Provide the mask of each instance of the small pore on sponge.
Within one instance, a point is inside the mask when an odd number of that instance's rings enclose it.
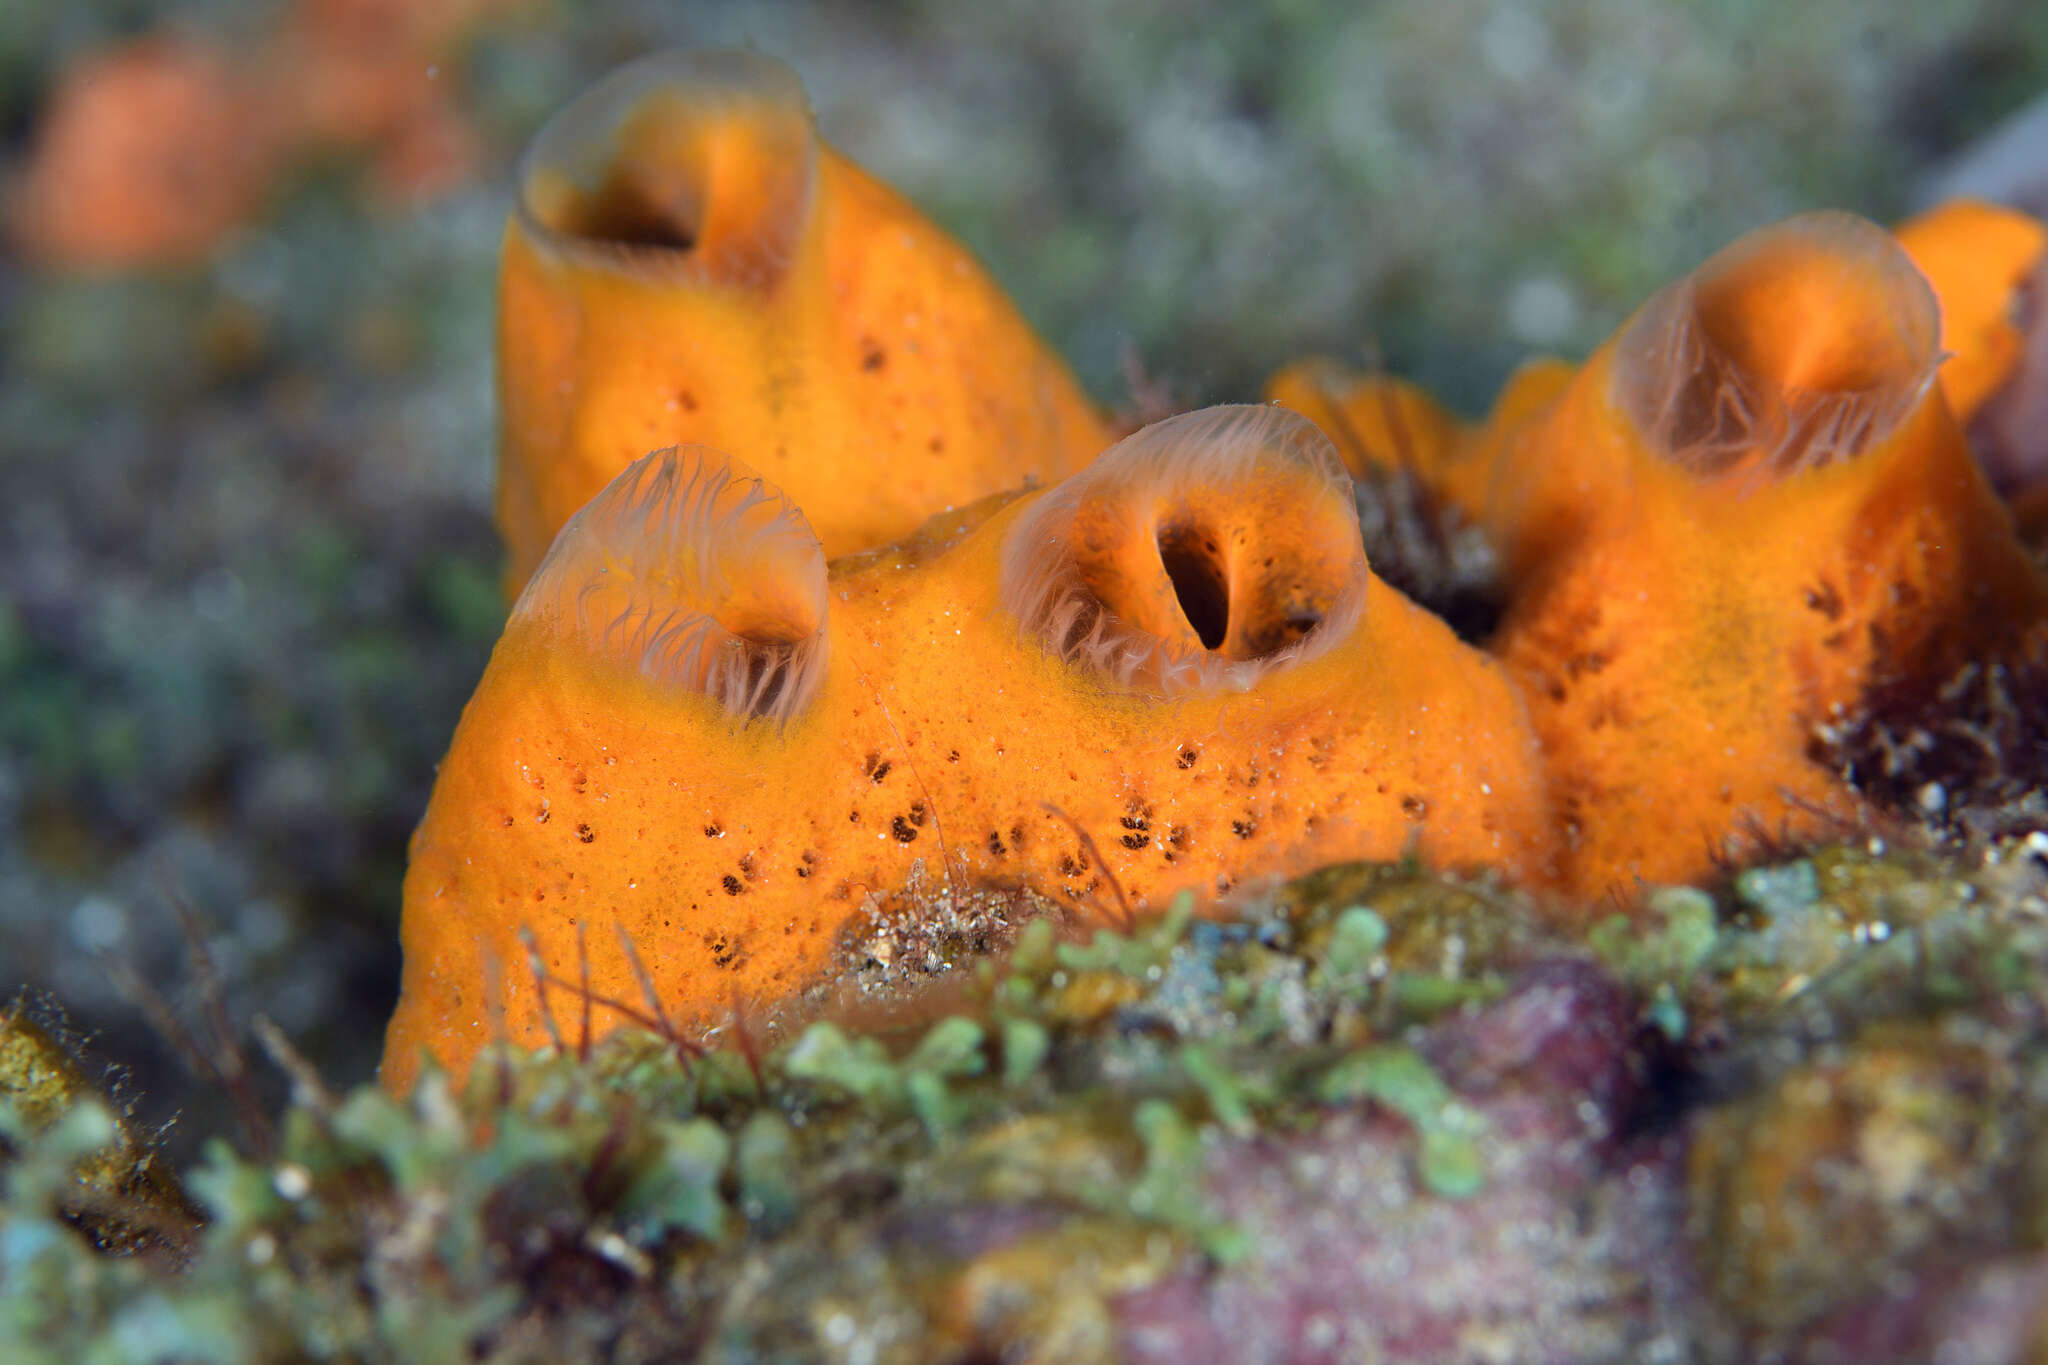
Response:
[[[634,273],[657,273],[686,280],[763,288],[773,285],[793,259],[810,210],[818,158],[818,139],[801,84],[789,68],[770,58],[738,51],[681,51],[656,54],[624,66],[558,112],[535,137],[520,166],[518,213],[532,238],[564,254]]]
[[[1939,359],[1939,309],[1932,289],[1891,234],[1867,220],[1840,211],[1804,214],[1744,236],[1653,297],[1621,332],[1614,364],[1613,399],[1657,452],[1697,476],[1748,482],[1773,479],[1851,458],[1881,442],[1917,405],[1933,382]]]
[[[1155,423],[1127,437],[1025,509],[1003,540],[1000,580],[1002,603],[1056,655],[1130,689],[1166,695],[1252,686],[1262,675],[1317,655],[1349,633],[1361,616],[1369,578],[1350,478],[1330,441],[1309,420],[1280,407],[1236,405],[1208,408]]]
[[[630,465],[567,523],[513,609],[512,622],[539,624],[658,684],[706,695],[736,719],[761,718],[783,725],[800,713],[823,679],[827,658],[827,569],[822,547],[800,510],[764,479],[717,451],[686,446],[654,452]]]

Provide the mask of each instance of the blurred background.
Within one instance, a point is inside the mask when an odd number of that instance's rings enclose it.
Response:
[[[2034,0],[1810,3],[1450,0],[1378,6],[1327,0],[998,0],[857,5],[495,0],[10,0],[0,59],[0,1004],[24,987],[56,1001],[101,1061],[132,1067],[147,1122],[169,1121],[174,1153],[225,1127],[223,1101],[188,1077],[105,963],[126,961],[188,1019],[197,1013],[175,901],[195,912],[237,1018],[267,1012],[339,1083],[369,1078],[397,983],[396,923],[406,838],[502,617],[488,507],[492,476],[491,318],[496,246],[520,146],[552,109],[610,66],[663,45],[751,45],[792,62],[807,83],[825,134],[969,242],[1105,403],[1127,403],[1138,375],[1184,404],[1254,398],[1266,372],[1311,349],[1418,378],[1469,412],[1532,350],[1584,353],[1650,290],[1744,229],[1807,207],[1839,206],[1891,220],[1942,189],[1967,188],[2048,210],[2048,8]]]

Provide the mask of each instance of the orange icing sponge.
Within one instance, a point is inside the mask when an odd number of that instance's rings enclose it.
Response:
[[[1493,647],[1525,687],[1567,832],[1569,883],[1588,897],[1703,874],[1766,835],[1812,831],[1850,809],[1847,789],[1808,756],[1816,726],[1856,708],[1874,682],[1947,679],[1967,659],[1990,655],[2043,621],[2048,593],[2014,540],[2008,515],[1979,472],[1934,379],[1941,354],[1935,296],[1903,250],[1882,228],[1845,214],[1818,212],[1746,236],[1649,301],[1537,417],[1500,436],[1486,514],[1516,596]]]
[[[2019,290],[2048,255],[2048,226],[2018,211],[1970,199],[1944,203],[1896,228],[1898,240],[1932,286],[1940,305],[1940,345],[1949,354],[1940,371],[1941,384],[1957,419],[1967,424],[1987,400],[2000,390],[2020,363],[2026,341],[2015,314]]]
[[[1467,434],[1463,424],[1419,386],[1387,375],[1362,373],[1324,356],[1311,356],[1287,365],[1268,380],[1264,397],[1312,420],[1335,445],[1354,478],[1376,470],[1412,470],[1431,482],[1453,482]]]
[[[1485,425],[1464,424],[1416,385],[1382,374],[1360,373],[1319,355],[1289,364],[1267,381],[1266,398],[1312,419],[1336,444],[1353,476],[1364,477],[1371,471],[1409,471],[1440,498],[1472,520],[1480,520],[1488,499],[1502,432],[1512,432],[1564,390],[1576,368],[1561,360],[1541,358],[1524,363],[1510,378]]]
[[[799,80],[780,62],[743,51],[656,54],[621,68],[559,112],[528,149],[503,247],[499,293],[500,470],[496,514],[510,553],[508,585],[523,585],[563,523],[625,467],[654,447],[709,443],[751,463],[804,507],[830,556],[903,537],[931,514],[1031,480],[1052,482],[1084,464],[1113,437],[1063,363],[1043,346],[994,283],[960,245],[818,138]]]
[[[26,172],[6,209],[29,255],[61,267],[108,270],[201,260],[227,232],[253,218],[286,149],[252,78],[219,46],[164,35],[141,38],[92,55],[68,71],[41,123]]]
[[[619,936],[630,937],[666,1014],[682,1024],[718,1014],[739,994],[772,1001],[833,973],[838,932],[869,902],[922,886],[1030,891],[1091,912],[1112,876],[1137,907],[1343,859],[1416,854],[1444,864],[1488,863],[1539,883],[1552,874],[1554,824],[1525,707],[1502,670],[1369,573],[1342,463],[1309,422],[1277,408],[1234,407],[1189,414],[1139,431],[1054,489],[983,501],[891,547],[827,565],[801,513],[756,474],[705,450],[658,451],[624,473],[566,527],[520,601],[454,739],[415,842],[405,890],[403,992],[386,1040],[385,1083],[408,1088],[424,1051],[460,1069],[495,1032],[531,1044],[548,1036],[519,935],[525,929],[550,974],[575,981],[586,959],[594,994],[638,1003],[640,977]]]

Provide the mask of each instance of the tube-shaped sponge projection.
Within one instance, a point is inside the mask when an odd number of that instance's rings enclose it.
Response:
[[[1946,202],[1898,226],[1895,235],[1940,299],[1942,349],[1946,355],[1939,375],[1953,412],[1965,424],[2004,387],[2020,363],[2026,342],[2021,322],[2020,294],[2029,279],[2048,262],[2048,226],[2018,211],[1974,200]]]
[[[1941,300],[1944,360],[1940,379],[1957,418],[1968,426],[1973,448],[1996,487],[2013,500],[2017,518],[2036,529],[2048,524],[2048,225],[2010,208],[1964,200],[1941,204],[1898,228],[1901,242],[1927,276]]]
[[[995,284],[962,247],[818,137],[798,79],[776,60],[743,52],[661,53],[624,66],[558,113],[536,137],[521,167],[518,202],[506,228],[499,283],[498,377],[501,429],[497,516],[510,553],[508,584],[516,593],[570,515],[646,451],[678,444],[708,443],[759,469],[804,508],[828,555],[846,554],[900,537],[937,512],[1028,481],[1052,482],[1086,463],[1112,436],[1063,363],[1042,345]]]
[[[642,988],[617,934],[631,937],[666,1013],[683,1024],[718,1015],[736,994],[771,1002],[835,974],[840,930],[917,885],[1039,895],[1091,915],[1112,875],[1137,908],[1345,859],[1415,855],[1444,864],[1490,864],[1539,884],[1552,874],[1554,825],[1525,708],[1501,669],[1367,571],[1347,480],[1330,445],[1303,419],[1277,408],[1235,407],[1188,414],[1136,433],[1065,485],[980,502],[893,546],[831,564],[818,636],[816,558],[792,511],[767,485],[703,451],[661,452],[630,468],[565,530],[518,607],[461,722],[415,842],[404,895],[404,987],[387,1039],[385,1081],[408,1087],[424,1050],[459,1068],[496,1032],[528,1044],[546,1038],[542,1001],[525,966],[524,929],[549,974],[577,981],[586,955],[596,994],[636,1002]],[[709,641],[677,662],[683,637]],[[1093,832],[1094,855],[1066,821]]]
[[[2048,591],[2013,537],[2010,518],[1978,468],[1934,378],[1940,355],[1934,294],[1891,235],[1858,218],[1832,213],[1799,217],[1743,238],[1646,303],[1543,410],[1498,438],[1487,511],[1515,596],[1492,647],[1524,685],[1570,845],[1568,882],[1587,897],[1703,875],[1767,837],[1809,835],[1852,813],[1853,796],[1812,757],[1816,727],[1858,712],[1874,687],[1903,680],[1939,686],[1970,659],[1989,659],[2042,631]]]
[[[1664,288],[1638,311],[1614,342],[1612,397],[1649,448],[1693,476],[1710,480],[1761,481],[1850,459],[1883,441],[1922,400],[1939,364],[1939,313],[1935,295],[1909,257],[1883,229],[1846,213],[1805,214],[1737,240],[1688,276]]]

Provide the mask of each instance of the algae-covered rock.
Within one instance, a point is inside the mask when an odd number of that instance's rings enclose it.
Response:
[[[1670,1175],[1676,1147],[1637,1130],[1645,1060],[1633,999],[1600,970],[1582,961],[1551,961],[1519,975],[1495,1004],[1447,1019],[1420,1039],[1418,1053],[1377,1048],[1367,1068],[1340,1064],[1341,1092],[1370,1098],[1305,1125],[1219,1145],[1206,1162],[1208,1187],[1244,1240],[1244,1255],[1220,1266],[1188,1264],[1177,1276],[1123,1298],[1124,1358],[1149,1361],[1204,1360],[1642,1358],[1683,1338],[1683,1274],[1665,1251],[1678,1223]],[[1430,1138],[1452,1132],[1467,1140],[1474,1183],[1431,1172]],[[1403,1128],[1420,1131],[1419,1149],[1403,1139]]]
[[[0,1011],[0,1174],[6,1174],[9,1204],[38,1202],[50,1207],[85,1233],[98,1248],[112,1252],[181,1253],[198,1216],[148,1138],[134,1127],[127,1106],[88,1076],[55,1020],[23,994]],[[30,1159],[15,1158],[17,1148],[32,1151]]]
[[[402,1102],[372,1088],[333,1098],[303,1084],[275,1152],[256,1160],[218,1142],[185,1181],[209,1218],[183,1269],[106,1255],[65,1220],[71,1163],[111,1134],[19,1126],[0,1241],[0,1345],[29,1360],[86,1358],[140,1339],[171,1360],[231,1322],[238,1357],[919,1361],[1843,1359],[1884,1341],[2028,1347],[2040,1325],[2027,1302],[2048,1220],[2048,1049],[2036,984],[2048,974],[2048,866],[2021,840],[1975,857],[1820,850],[1719,888],[1655,892],[1637,921],[1593,925],[1580,945],[1523,895],[1405,865],[1327,869],[1211,920],[1184,901],[1156,922],[1078,940],[1047,918],[1024,923],[1008,949],[925,981],[901,972],[784,1023],[735,1017],[713,1051],[627,1030],[585,1047],[568,1009],[559,1050],[489,1052],[463,1084],[433,1072]]]
[[[337,1101],[308,1094],[283,1126],[282,1151],[257,1163],[217,1146],[191,1181],[213,1221],[189,1271],[151,1286],[181,1313],[236,1296],[258,1354],[320,1348],[373,1355],[416,1330],[505,1359],[541,1349],[581,1359],[610,1331],[646,1332],[714,1359],[1127,1359],[1158,1348],[1161,1306],[1191,1304],[1184,1326],[1214,1331],[1249,1312],[1283,1359],[1334,1338],[1410,1356],[1425,1344],[1495,1330],[1551,1299],[1578,1304],[1548,1326],[1601,1349],[1640,1346],[1677,1310],[1664,1280],[1646,1291],[1639,1250],[1670,1229],[1668,1147],[1628,1144],[1648,1069],[1632,995],[1587,957],[1540,956],[1536,930],[1495,935],[1477,919],[1472,888],[1408,868],[1329,874],[1336,901],[1304,885],[1239,921],[1194,921],[1188,905],[1135,932],[1063,941],[1048,920],[1027,926],[1010,956],[955,980],[939,1017],[912,1001],[896,1023],[819,1018],[763,1054],[688,1051],[633,1033],[555,1055],[488,1054],[464,1086],[431,1074],[406,1102],[367,1089]],[[56,1303],[14,1304],[36,1340],[83,1351],[131,1325],[110,1292]],[[1385,1316],[1387,1267],[1410,1259],[1467,1287],[1426,1313]],[[45,1271],[105,1279],[88,1250],[51,1243],[36,1253]],[[1383,1288],[1363,1298],[1313,1269],[1333,1257]],[[1472,930],[1472,952],[1445,952],[1450,924]],[[1420,995],[1402,984],[1414,973],[1448,988]]]
[[[1909,853],[1821,853],[1785,882],[1791,895],[1735,916],[1812,912],[1829,920],[1824,962],[1801,957],[1818,941],[1809,933],[1790,940],[1760,920],[1728,931],[1717,957],[1724,974],[1701,989],[1716,993],[1721,1048],[1701,1061],[1702,1092],[1720,1101],[1697,1115],[1688,1162],[1688,1231],[1713,1310],[1738,1330],[1750,1351],[1818,1359],[1860,1359],[1850,1343],[1873,1340],[1871,1322],[1890,1323],[1893,1340],[1929,1342],[1928,1354],[1954,1336],[1970,1302],[2004,1302],[2048,1226],[2048,1047],[2038,984],[2048,973],[2048,926],[2041,920],[2044,867],[2025,841],[2009,841],[1968,862]],[[2026,1313],[2000,1309],[2001,1341],[2022,1342],[2033,1329]],[[1968,1359],[2015,1359],[2015,1351],[1991,1350]],[[1753,987],[1773,975],[1779,984],[1767,993]]]
[[[1762,1093],[1716,1110],[1700,1125],[1689,1160],[1690,1231],[1708,1288],[1721,1308],[1746,1328],[1765,1335],[1806,1323],[1828,1306],[1856,1300],[1892,1282],[1930,1247],[1994,1247],[2011,1241],[2017,1212],[2012,1187],[2022,1148],[2020,1076],[1979,1029],[1886,1029],[1838,1057],[1794,1067]]]

